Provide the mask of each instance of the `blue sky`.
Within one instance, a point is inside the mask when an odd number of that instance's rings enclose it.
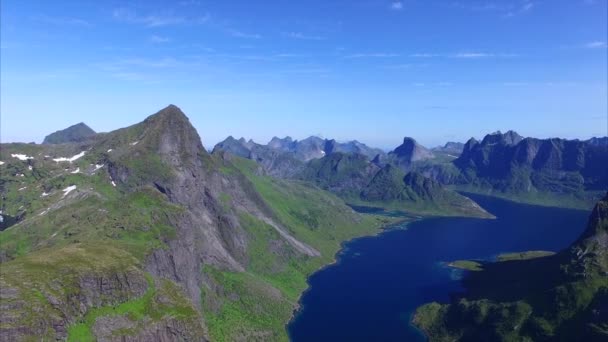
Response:
[[[0,132],[2,141],[41,141],[46,134],[83,120],[97,131],[108,131],[135,123],[171,103],[181,107],[198,130],[207,149],[230,134],[265,142],[275,135],[300,138],[315,134],[342,140],[355,139],[387,149],[397,146],[404,136],[412,136],[425,145],[435,146],[449,140],[463,141],[497,130],[514,129],[524,136],[582,138],[608,134],[607,0],[533,0],[461,1],[417,0],[389,1],[364,0],[334,1],[49,1],[3,0],[1,6]]]

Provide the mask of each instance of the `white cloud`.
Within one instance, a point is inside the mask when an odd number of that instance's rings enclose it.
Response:
[[[473,59],[478,58],[482,58],[493,57],[494,55],[492,54],[476,52],[467,52],[463,53],[458,53],[452,56],[455,58]]]
[[[343,57],[346,58],[389,58],[401,56],[399,54],[389,53],[356,53],[358,54],[353,54],[345,56]]]
[[[325,40],[325,37],[318,36],[312,35],[308,35],[303,33],[297,32],[283,32],[282,35],[286,37],[294,39],[307,40]]]
[[[414,53],[416,54],[411,54],[410,57],[425,58],[437,57],[441,56],[439,54],[425,53]]]
[[[594,41],[586,44],[585,45],[586,48],[593,49],[607,48],[607,43],[604,41]]]
[[[390,6],[390,9],[398,11],[402,10],[404,6],[403,7],[403,2],[399,1],[394,1],[396,2],[392,2]]]
[[[46,24],[56,25],[69,26],[75,26],[88,27],[92,26],[91,23],[83,19],[71,17],[54,17],[46,15],[38,15],[31,18],[34,20]]]
[[[160,44],[161,43],[166,43],[170,41],[170,38],[162,36],[154,35],[153,35],[149,37],[149,41],[152,43]]]
[[[157,14],[139,15],[133,10],[125,8],[118,8],[113,10],[113,18],[117,20],[129,23],[142,25],[148,27],[156,27],[176,25],[197,25],[206,23],[209,19],[209,15],[194,17],[188,17],[176,15],[169,13]]]
[[[252,33],[248,33],[237,30],[229,30],[229,32],[232,36],[237,38],[252,39],[261,39],[262,37],[261,35]]]

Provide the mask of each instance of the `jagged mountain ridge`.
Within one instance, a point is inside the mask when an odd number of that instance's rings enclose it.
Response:
[[[262,176],[246,160],[221,154],[210,155],[204,148],[196,131],[178,107],[169,106],[138,124],[95,137],[82,143],[55,145],[3,144],[0,155],[3,177],[1,186],[3,215],[14,215],[22,209],[22,220],[0,233],[2,271],[0,275],[1,291],[0,336],[11,341],[36,336],[64,339],[102,339],[127,334],[131,340],[189,340],[248,339],[261,334],[270,339],[286,339],[284,325],[291,316],[298,295],[306,286],[306,276],[332,259],[342,240],[376,230],[380,222],[359,216],[337,198],[314,188]],[[229,311],[248,318],[236,325],[222,315]],[[252,296],[262,301],[264,307],[250,306]],[[32,305],[42,308],[35,312],[27,311]],[[129,315],[112,315],[114,309]]]
[[[274,137],[265,145],[255,143],[251,140],[247,141],[243,138],[237,140],[233,137],[229,137],[215,146],[213,150],[220,149],[226,150],[236,155],[236,150],[240,150],[241,156],[244,157],[244,150],[256,149],[259,155],[261,149],[266,148],[274,151],[287,153],[290,157],[303,162],[307,162],[311,160],[321,158],[327,154],[336,152],[360,154],[371,160],[378,155],[386,154],[380,149],[370,147],[356,140],[344,142],[339,142],[334,139],[325,139],[315,136],[311,136],[302,140],[293,140],[290,136],[283,138]]]
[[[461,182],[472,183],[478,179],[489,183],[496,188],[513,189],[517,191],[528,191],[533,187],[542,191],[559,192],[573,192],[585,190],[605,190],[608,186],[608,147],[580,140],[522,138],[514,132],[509,132],[503,135],[499,133],[488,135],[480,142],[472,139],[467,142],[460,157],[453,162],[460,169],[464,176]]]

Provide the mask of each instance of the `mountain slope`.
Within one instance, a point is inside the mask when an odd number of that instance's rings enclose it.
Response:
[[[471,200],[455,192],[445,189],[438,183],[417,173],[411,172],[407,174],[397,167],[391,164],[387,164],[381,168],[361,155],[355,154],[333,153],[322,158],[310,161],[299,177],[315,184],[340,196],[352,204],[377,206],[406,211],[417,214],[434,215],[489,217],[492,216]]]
[[[508,261],[485,264],[482,271],[469,273],[464,280],[466,294],[453,299],[450,304],[430,303],[418,309],[413,321],[434,341],[523,340],[545,341],[562,340],[600,341],[608,338],[608,194],[593,209],[586,230],[572,246],[557,254],[533,259]]]
[[[514,132],[503,134],[499,132],[486,136],[480,143],[473,139],[466,144],[460,157],[453,162],[459,170],[461,175],[448,180],[454,184],[463,185],[474,191],[490,191],[508,196],[542,200],[550,195],[563,203],[580,203],[579,207],[586,206],[595,196],[608,188],[608,147],[588,141],[549,139],[522,138]]]
[[[95,137],[82,143],[54,145],[2,144],[0,154],[2,176],[2,216],[18,218],[0,234],[0,338],[4,340],[51,339],[85,340],[119,338],[130,340],[286,340],[285,324],[291,316],[299,295],[306,287],[306,276],[331,260],[343,240],[375,231],[384,221],[358,215],[332,195],[298,182],[273,180],[263,175],[251,161],[222,154],[208,154],[186,116],[176,106],[169,106],[138,124]]]
[[[82,122],[71,126],[65,129],[57,131],[45,137],[42,144],[56,144],[76,142],[80,142],[91,138],[97,133],[85,124]]]

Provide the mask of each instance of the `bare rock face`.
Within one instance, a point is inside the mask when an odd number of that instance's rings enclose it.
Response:
[[[501,186],[510,189],[529,188],[520,184],[534,185],[537,189],[556,192],[567,192],[577,190],[604,190],[608,184],[608,149],[601,139],[584,141],[553,138],[549,139],[523,138],[512,130],[504,134],[498,133],[487,135],[480,143],[473,138],[466,143],[460,157],[453,162],[465,174],[474,176],[491,183],[499,182]]]
[[[161,342],[184,341],[205,341],[206,339],[200,334],[200,330],[193,329],[187,324],[179,320],[169,317],[155,323],[144,324],[143,328],[138,326],[133,322],[124,316],[111,316],[109,317],[101,317],[97,319],[93,327],[93,332],[96,337],[98,342],[138,342],[157,341]],[[138,329],[138,334],[130,336],[128,335],[117,335],[116,332],[125,329]]]
[[[127,159],[110,162],[109,173],[124,188],[147,186],[155,188],[166,196],[169,201],[185,209],[173,223],[177,231],[177,238],[167,242],[170,248],[156,250],[147,260],[146,270],[158,278],[166,278],[182,284],[193,303],[200,308],[200,287],[203,281],[201,274],[203,265],[211,265],[218,268],[235,271],[244,271],[248,236],[240,226],[238,215],[239,211],[247,212],[274,227],[295,250],[310,256],[318,255],[317,251],[293,238],[274,218],[271,211],[243,176],[220,173],[218,164],[205,150],[198,134],[187,118],[178,107],[171,105],[148,118],[140,124],[135,155],[144,160],[160,160],[157,167],[168,171],[150,174],[138,175]],[[222,194],[228,195],[232,200],[230,206],[223,205],[218,197]]]
[[[3,341],[20,341],[35,336],[46,336],[51,328],[53,335],[60,339],[65,339],[67,335],[67,327],[75,322],[73,317],[78,317],[83,315],[92,308],[117,304],[141,297],[146,292],[148,285],[142,271],[133,270],[119,271],[101,275],[89,274],[84,275],[77,279],[76,286],[65,292],[66,284],[50,284],[58,290],[53,293],[40,293],[45,297],[52,309],[53,315],[42,317],[34,322],[24,322],[20,316],[25,314],[29,310],[38,310],[42,313],[42,308],[33,308],[32,303],[24,300],[20,289],[4,282],[0,283],[0,322],[3,326],[0,332],[0,336]]]
[[[400,168],[405,171],[409,170],[413,162],[425,160],[434,158],[433,152],[429,150],[417,143],[414,139],[409,137],[405,137],[403,141],[402,145],[398,146],[396,149],[389,153],[389,159],[394,164]]]

